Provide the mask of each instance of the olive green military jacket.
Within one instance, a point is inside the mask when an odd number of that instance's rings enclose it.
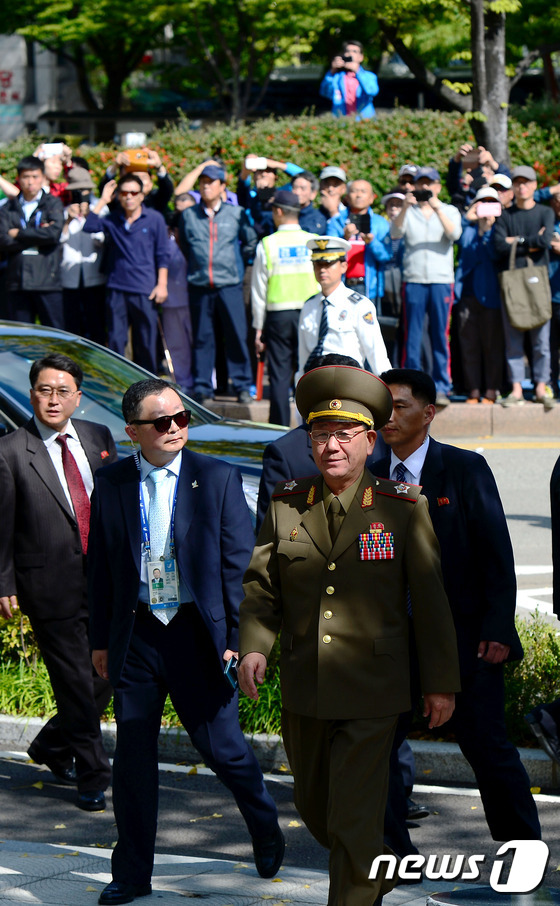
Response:
[[[240,657],[254,650],[268,656],[276,637],[280,632],[281,654],[280,666],[283,706],[294,713],[321,719],[348,719],[381,717],[402,712],[410,708],[407,597],[409,588],[423,693],[447,693],[460,690],[455,630],[442,579],[437,540],[430,520],[426,498],[420,496],[420,488],[376,478],[366,470],[333,546],[324,509],[322,477],[280,483],[275,490],[244,580],[245,597],[240,610]]]

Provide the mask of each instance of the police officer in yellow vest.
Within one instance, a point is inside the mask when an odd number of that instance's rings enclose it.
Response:
[[[305,300],[316,293],[319,288],[314,276],[311,255],[305,243],[316,235],[302,230],[298,221],[300,205],[297,195],[289,190],[278,190],[271,202],[272,214],[277,232],[263,238],[258,245],[253,269],[251,287],[253,324],[257,357],[261,355],[266,347],[270,388],[270,406],[269,421],[274,424],[290,425],[290,391],[298,357],[298,328],[299,314]]]
[[[409,590],[424,699],[424,714],[435,728],[450,718],[454,705],[454,691],[460,689],[455,629],[442,581],[439,548],[420,487],[377,478],[365,468],[366,457],[373,451],[376,432],[390,417],[393,402],[387,386],[375,375],[353,367],[327,366],[308,371],[297,384],[296,405],[309,427],[318,476],[281,482],[275,490],[244,580],[245,598],[240,609],[240,685],[245,693],[256,700],[274,640],[280,632],[283,737],[293,774],[295,804],[311,832],[330,852],[329,906],[377,906],[396,881],[384,877],[368,878],[373,860],[383,852],[383,829],[390,751],[398,715],[410,707],[407,594]]]

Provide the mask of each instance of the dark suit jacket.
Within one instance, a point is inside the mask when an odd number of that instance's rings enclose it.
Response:
[[[177,493],[175,517],[175,541],[179,572],[190,588],[196,605],[208,630],[221,665],[224,650],[238,648],[238,609],[243,596],[242,581],[254,543],[254,536],[238,469],[222,461],[184,449]],[[141,528],[139,504],[139,471],[133,456],[100,471],[96,476],[92,505],[88,567],[90,619],[90,641],[93,649],[108,649],[110,679],[113,685],[117,684],[125,660],[138,606],[141,560]]]
[[[524,655],[515,626],[516,586],[513,552],[505,517],[495,480],[484,458],[476,453],[459,449],[431,439],[421,476],[422,492],[428,499],[431,519],[441,548],[441,561],[445,587],[455,622],[462,674],[470,672],[476,667],[478,643],[482,640],[497,641],[511,646],[509,660],[519,659]],[[389,477],[390,456],[375,465],[375,473],[382,477]]]
[[[313,458],[308,424],[301,424],[277,440],[267,445],[263,455],[263,468],[260,481],[257,507],[256,528],[258,534],[268,508],[273,490],[280,481],[313,476],[318,472]],[[374,464],[386,454],[387,448],[383,438],[378,434],[373,454],[366,460],[366,467],[375,472]]]
[[[32,418],[25,426],[0,439],[0,495],[2,502],[2,517],[0,521],[0,596],[17,594],[21,612],[43,619],[69,618],[84,605],[84,559],[78,526],[46,447]],[[101,465],[114,461],[118,457],[109,428],[78,419],[71,419],[94,474]]]
[[[552,555],[553,565],[553,610],[560,619],[560,457],[555,464],[551,477],[550,484],[551,512]]]

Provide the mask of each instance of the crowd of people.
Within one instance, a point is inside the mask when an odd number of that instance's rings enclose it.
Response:
[[[234,395],[244,404],[254,398],[259,361],[266,360],[270,385],[270,422],[289,425],[295,381],[312,355],[332,352],[350,355],[374,374],[392,365],[422,369],[434,377],[438,406],[447,406],[452,393],[472,404],[524,405],[527,376],[532,379],[535,401],[550,409],[559,395],[560,293],[560,185],[538,189],[535,169],[523,164],[510,170],[486,149],[465,144],[451,157],[445,181],[435,167],[403,162],[394,186],[377,186],[333,163],[316,175],[295,163],[247,153],[233,193],[222,160],[204,160],[174,185],[157,151],[146,148],[118,152],[96,190],[85,158],[75,157],[66,145],[45,144],[19,162],[15,182],[0,178],[0,314],[9,320],[35,321],[76,332],[123,354],[130,339],[133,359],[156,375],[164,369],[162,335],[176,383],[202,403],[210,403],[217,393]],[[504,303],[503,273],[527,267],[536,268],[549,305],[539,322],[521,330]],[[352,44],[346,49],[345,78],[360,81],[359,50]],[[379,194],[383,215],[372,209]],[[441,201],[444,182],[451,202]]]

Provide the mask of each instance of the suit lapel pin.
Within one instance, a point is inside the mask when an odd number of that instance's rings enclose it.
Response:
[[[100,454],[102,460],[108,457],[109,456],[109,452],[106,450],[102,450]]]
[[[197,480],[196,480],[192,482],[192,488],[198,488],[198,484]]]
[[[437,500],[437,504],[438,506],[442,506],[449,505],[450,503],[449,498],[447,497],[438,497]]]

